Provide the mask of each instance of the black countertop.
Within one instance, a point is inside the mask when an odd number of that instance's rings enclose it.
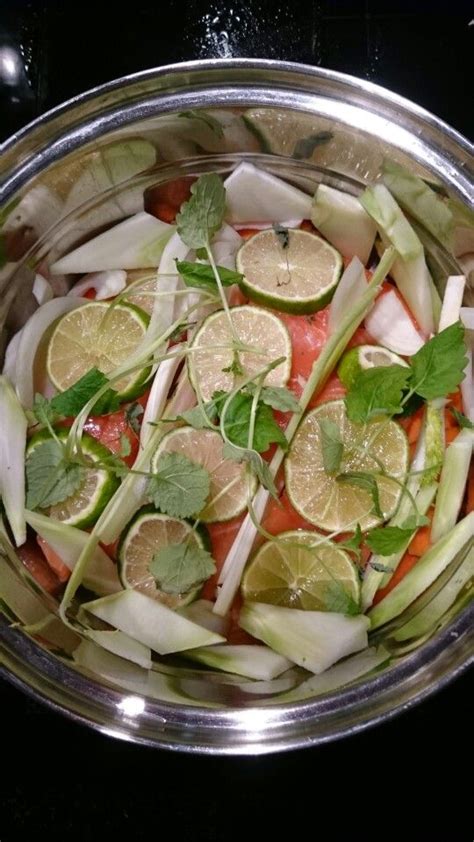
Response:
[[[0,840],[33,839],[43,832],[53,838],[94,840],[109,830],[118,838],[148,839],[171,833],[178,840],[222,840],[288,833],[327,840],[354,839],[472,840],[470,776],[472,688],[471,676],[464,676],[446,690],[391,722],[341,742],[285,755],[256,758],[214,758],[184,756],[137,747],[94,733],[46,709],[8,685],[2,685],[3,733]],[[57,103],[81,91],[124,74],[157,65],[194,58],[243,56],[287,59],[337,69],[382,84],[428,108],[467,136],[473,135],[472,66],[474,7],[469,2],[378,2],[371,0],[295,0],[291,3],[252,0],[208,3],[191,0],[135,0],[131,4],[85,0],[76,4],[66,0],[0,0],[0,133],[2,138]]]

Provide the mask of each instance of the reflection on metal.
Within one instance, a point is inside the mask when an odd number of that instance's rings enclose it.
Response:
[[[23,72],[23,65],[20,56],[12,46],[0,46],[0,83],[10,86],[16,86],[20,83]]]

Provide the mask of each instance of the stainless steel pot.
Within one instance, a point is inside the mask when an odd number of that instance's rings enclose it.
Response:
[[[472,147],[463,137],[423,109],[375,85],[331,71],[280,62],[241,59],[196,62],[155,69],[117,80],[76,98],[41,117],[2,145],[0,167],[0,220],[10,253],[0,272],[0,323],[4,345],[37,305],[31,293],[34,266],[47,267],[49,261],[96,227],[115,221],[140,208],[144,188],[182,174],[229,169],[243,155],[310,191],[322,180],[354,193],[378,176],[384,155],[400,161],[463,203],[472,205]],[[271,689],[182,668],[166,662],[151,676],[116,657],[74,660],[78,637],[64,633],[55,617],[58,605],[39,590],[12,553],[7,551],[0,568],[0,593],[5,611],[0,617],[2,672],[9,680],[51,706],[112,736],[188,752],[256,754],[315,744],[353,733],[408,708],[457,676],[472,659],[472,607],[464,603],[440,631],[378,673],[346,688],[297,702],[278,704],[279,693],[302,680],[298,671]],[[94,168],[113,143],[132,138],[147,139],[155,151],[156,163],[144,173],[134,171],[124,184],[102,182]],[[444,253],[426,237],[433,272],[459,272],[455,256]],[[220,109],[224,131],[218,135],[201,120],[182,113],[211,107]],[[96,174],[78,196],[72,189],[85,170]],[[30,625],[29,634],[11,620]]]

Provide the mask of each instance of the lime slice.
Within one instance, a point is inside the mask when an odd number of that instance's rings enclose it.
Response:
[[[210,488],[209,501],[206,506],[199,514],[199,519],[204,522],[212,522],[229,520],[245,510],[249,493],[252,497],[255,491],[255,480],[248,475],[244,464],[225,459],[223,455],[224,442],[220,434],[208,429],[197,430],[191,427],[183,427],[171,431],[162,439],[153,457],[151,465],[153,471],[159,471],[160,456],[165,452],[173,452],[182,454],[195,463],[205,468],[210,474]]]
[[[156,290],[156,273],[149,269],[138,269],[127,271],[127,285],[141,280],[139,285],[127,295],[127,303],[139,308],[151,316],[154,306],[155,298],[153,294]]]
[[[276,540],[267,542],[260,548],[247,569],[242,582],[242,594],[244,599],[292,608],[310,610],[333,610],[331,606],[334,595],[335,583],[343,588],[349,597],[358,603],[360,595],[359,573],[347,554],[330,542],[316,544],[322,539],[317,533],[300,530],[281,533]]]
[[[284,312],[300,314],[312,313],[326,306],[331,299],[340,277],[343,263],[341,255],[329,243],[312,233],[300,230],[288,230],[286,245],[273,229],[266,229],[244,242],[237,255],[237,270],[245,276],[239,285],[247,296],[261,304]]]
[[[389,519],[395,511],[401,494],[400,485],[388,477],[379,476],[381,465],[388,475],[395,477],[398,482],[403,483],[408,467],[409,448],[405,433],[399,424],[391,420],[374,420],[364,425],[352,423],[347,417],[343,399],[324,403],[305,416],[293,440],[285,465],[287,491],[293,505],[306,520],[322,529],[332,532],[353,530],[358,522],[364,531],[382,521],[372,511],[373,505],[371,495],[365,489],[351,484],[338,482],[335,476],[324,471],[319,420],[328,419],[337,424],[344,447],[339,473],[360,472],[371,474],[376,478],[383,520]]]
[[[206,549],[202,534],[193,528],[189,523],[157,512],[152,506],[144,506],[136,514],[122,533],[118,549],[119,575],[125,588],[138,590],[174,609],[188,604],[199,594],[199,588],[184,594],[169,594],[159,590],[149,568],[156,552],[166,546],[181,543],[186,539]]]
[[[62,502],[54,505],[45,510],[50,517],[79,528],[88,528],[94,524],[119,486],[119,481],[114,473],[103,468],[99,469],[91,468],[86,469],[85,480],[76,492]],[[85,458],[94,462],[104,460],[111,455],[110,451],[103,445],[95,439],[87,434],[82,434],[81,445]],[[35,449],[51,439],[49,431],[44,430],[32,437],[27,447],[27,459]],[[56,430],[56,434],[61,441],[65,441],[69,435],[67,429]]]
[[[255,352],[239,352],[239,361],[244,377],[257,373],[269,363],[280,357],[286,357],[285,361],[267,374],[265,384],[269,386],[284,386],[288,380],[291,368],[291,341],[286,327],[276,315],[256,307],[246,305],[230,309],[236,333],[241,342],[254,347]],[[234,357],[230,327],[224,310],[220,310],[208,316],[194,336],[191,347],[206,348],[188,355],[188,373],[195,392],[197,383],[202,398],[207,402],[216,390],[230,391],[235,385],[235,377],[231,372],[223,370],[233,365]]]
[[[408,365],[404,359],[395,353],[381,346],[375,345],[362,345],[352,349],[344,354],[338,368],[338,375],[340,380],[347,389],[351,387],[360,371],[370,368],[397,365],[408,367]]]
[[[47,354],[47,369],[49,378],[59,391],[64,391],[75,383],[92,368],[96,367],[105,374],[109,373],[129,359],[142,341],[146,331],[149,319],[148,315],[138,308],[130,305],[120,304],[111,309],[107,302],[91,302],[68,313],[59,320],[50,339]],[[150,370],[146,368],[125,377],[113,386],[125,400],[139,394]]]

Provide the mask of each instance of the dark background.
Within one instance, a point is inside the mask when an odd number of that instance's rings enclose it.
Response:
[[[110,831],[117,838],[144,839],[213,840],[302,837],[323,841],[335,839],[472,840],[472,682],[467,675],[440,694],[388,724],[342,742],[285,755],[256,758],[200,758],[153,751],[103,737],[65,720],[5,684],[2,688],[2,783],[0,787],[0,841],[35,838],[45,832],[50,838],[95,840]],[[133,0],[129,3],[58,0],[0,0],[0,47],[13,49],[14,64],[0,62],[0,140],[54,105],[90,87],[135,70],[188,59],[239,56],[281,58],[342,70],[389,87],[428,108],[467,136],[473,137],[472,62],[474,35],[474,4],[466,2],[377,2],[373,0],[292,0],[288,3],[253,0],[209,3],[192,0]]]

